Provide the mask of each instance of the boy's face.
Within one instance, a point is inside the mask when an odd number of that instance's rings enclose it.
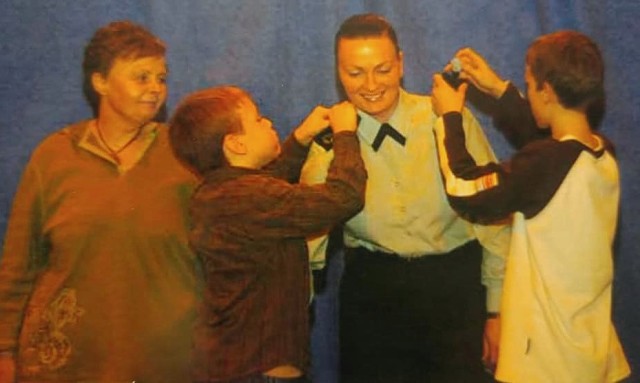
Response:
[[[256,105],[249,98],[240,103],[238,111],[241,121],[243,129],[243,140],[247,150],[247,155],[251,156],[252,161],[257,168],[261,168],[275,159],[280,153],[280,143],[277,133],[273,128],[270,120],[260,115]]]
[[[539,128],[545,128],[549,125],[546,116],[546,102],[544,92],[545,92],[544,88],[538,89],[537,83],[531,72],[529,65],[526,65],[525,70],[525,79],[527,90],[527,98],[530,104],[531,110],[536,123]]]
[[[369,114],[381,122],[386,122],[392,115],[398,102],[401,82],[403,74],[403,59],[402,52],[398,53],[391,39],[387,36],[373,37],[349,39],[339,39],[337,50],[337,60],[338,74],[348,99],[359,109]]]

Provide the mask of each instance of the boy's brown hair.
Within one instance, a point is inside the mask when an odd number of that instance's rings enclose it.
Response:
[[[544,35],[538,38],[529,46],[526,57],[526,62],[539,90],[545,82],[549,83],[558,96],[563,107],[584,109],[587,113],[593,108],[602,105],[605,99],[604,82],[604,64],[601,53],[596,43],[582,33],[569,30],[564,30]]]
[[[189,95],[180,102],[169,122],[169,136],[172,147],[179,160],[201,176],[222,166],[227,164],[223,149],[224,137],[228,134],[243,132],[241,120],[238,110],[241,103],[252,98],[247,92],[240,88],[232,86],[219,86],[198,91]]]

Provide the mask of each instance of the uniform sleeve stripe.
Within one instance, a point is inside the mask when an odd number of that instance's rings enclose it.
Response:
[[[444,142],[445,138],[445,128],[443,118],[438,118],[436,122],[436,138],[438,150],[439,161],[445,184],[446,193],[451,196],[456,197],[466,197],[475,195],[482,191],[498,186],[499,182],[499,178],[496,172],[489,173],[473,179],[464,179],[456,176],[454,172],[451,170],[449,158]]]
[[[475,179],[469,180],[455,177],[451,171],[449,176],[445,178],[447,195],[448,194],[455,197],[465,197],[472,196],[481,192],[492,188],[498,186],[499,182],[498,174],[494,172],[487,174]]]

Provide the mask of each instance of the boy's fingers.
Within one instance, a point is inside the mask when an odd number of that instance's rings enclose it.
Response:
[[[444,81],[441,74],[439,73],[435,73],[432,77],[433,82],[434,86],[439,86]]]

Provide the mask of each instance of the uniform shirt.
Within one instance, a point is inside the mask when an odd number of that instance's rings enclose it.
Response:
[[[327,229],[359,211],[363,203],[366,174],[358,149],[358,140],[354,133],[343,132],[335,136],[336,158],[325,184],[315,186],[292,184],[298,177],[308,150],[291,138],[284,144],[280,159],[266,169],[250,169],[227,166],[210,172],[194,195],[191,209],[194,223],[189,241],[204,264],[206,285],[205,296],[194,338],[195,381],[225,381],[262,373],[277,366],[290,365],[306,370],[308,362],[309,326],[308,317],[309,269],[304,237]]]
[[[349,247],[361,246],[370,250],[396,254],[406,258],[443,254],[475,238],[479,239],[484,248],[483,283],[488,287],[487,306],[488,311],[497,311],[503,274],[504,256],[507,251],[509,236],[508,226],[503,225],[475,226],[458,216],[450,207],[446,197],[438,165],[433,129],[436,119],[429,96],[411,94],[401,89],[399,103],[388,123],[401,133],[407,140],[403,147],[390,137],[385,138],[377,152],[371,146],[380,127],[380,123],[366,113],[359,111],[360,121],[358,132],[362,156],[369,175],[364,209],[344,224],[344,244]],[[301,176],[301,182],[312,183],[322,182],[334,152],[314,143],[311,148]],[[469,148],[479,163],[486,163],[495,159],[486,139],[478,124],[469,111],[465,110],[464,115]],[[323,267],[326,248],[326,236],[309,239],[309,247],[312,266],[316,268]]]
[[[502,322],[500,352],[496,377],[502,382],[615,382],[629,374],[629,368],[611,320],[611,297],[613,274],[612,247],[617,219],[619,195],[619,174],[611,145],[604,137],[598,136],[599,148],[591,149],[569,135],[557,140],[550,138],[535,139],[540,136],[526,104],[511,85],[500,101],[496,118],[498,128],[505,131],[514,143],[524,146],[509,162],[478,166],[467,152],[460,114],[449,113],[437,124],[437,131],[440,159],[447,192],[455,209],[470,219],[478,221],[490,221],[516,212],[502,300]]]
[[[169,144],[166,126],[153,123],[142,129],[141,138],[145,148],[134,166],[125,169],[117,165],[100,145],[93,121],[85,121],[67,127],[46,138],[33,153],[26,167],[16,194],[8,226],[0,268],[0,350],[16,350],[19,382],[99,382],[129,382],[133,381],[176,382],[189,380],[189,354],[198,288],[195,257],[188,247],[188,201],[197,181],[174,157]]]

